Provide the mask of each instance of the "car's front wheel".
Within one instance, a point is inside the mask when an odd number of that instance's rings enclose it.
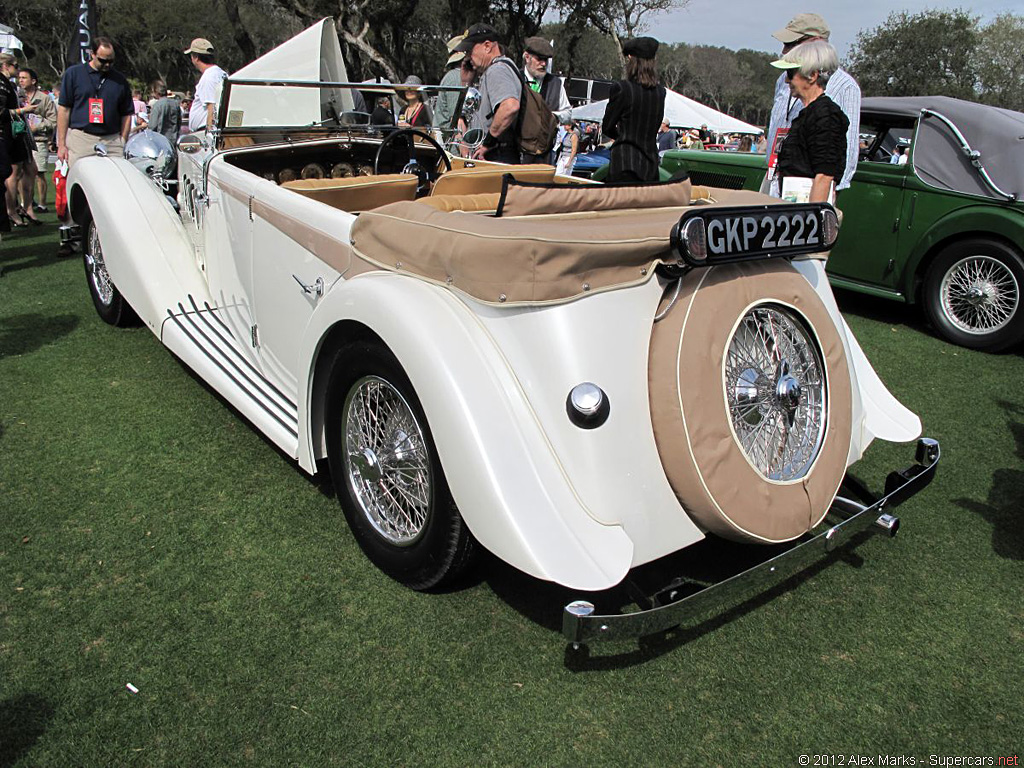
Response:
[[[930,266],[925,279],[923,302],[928,318],[941,336],[954,343],[969,348],[996,352],[1024,340],[1024,310],[1021,306],[1021,290],[1024,286],[1024,263],[1020,254],[1011,247],[998,241],[984,238],[972,238],[946,247]]]
[[[137,316],[111,279],[106,266],[98,229],[94,220],[90,217],[86,224],[86,234],[83,250],[83,258],[89,291],[97,312],[102,319],[109,324],[120,327],[135,325],[138,321]]]
[[[423,410],[406,374],[393,354],[378,342],[357,342],[346,345],[336,354],[330,379],[327,418],[329,464],[336,492],[352,532],[366,555],[386,574],[413,589],[422,590],[453,582],[469,565],[474,555],[474,541],[452,499]]]

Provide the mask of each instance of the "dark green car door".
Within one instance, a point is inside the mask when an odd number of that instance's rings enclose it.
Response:
[[[828,270],[833,283],[842,286],[845,281],[895,289],[899,273],[895,268],[900,232],[900,220],[909,166],[863,160],[858,165],[851,187],[838,193],[837,206],[844,214],[839,240],[829,256]]]

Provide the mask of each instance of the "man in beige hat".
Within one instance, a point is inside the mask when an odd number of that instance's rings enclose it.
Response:
[[[774,174],[779,149],[793,121],[803,108],[803,103],[792,95],[784,71],[777,79],[773,106],[768,129],[766,151],[768,170],[761,191],[776,197],[780,196],[779,186]],[[828,78],[825,92],[840,108],[849,120],[847,140],[847,162],[843,176],[836,185],[836,190],[840,191],[848,187],[856,166],[858,157],[861,96],[860,87],[850,74],[840,68]],[[783,56],[803,43],[815,40],[830,41],[830,27],[820,15],[813,13],[802,13],[797,15],[782,28],[773,33],[773,37],[782,43]]]
[[[220,95],[222,84],[227,75],[215,62],[214,49],[209,40],[197,37],[183,53],[191,56],[192,63],[201,74],[195,90],[195,96],[190,107],[188,123],[191,132],[209,130],[215,120],[215,111]]]
[[[441,91],[437,97],[434,110],[434,127],[441,131],[445,140],[449,139],[455,132],[453,124],[460,94],[456,91]],[[463,69],[463,64],[466,60],[466,53],[454,51],[464,39],[464,35],[459,35],[450,39],[447,44],[447,49],[449,54],[446,65],[447,69],[440,82],[441,87],[460,87],[470,82],[464,82]],[[469,70],[471,81],[472,69],[470,65]]]

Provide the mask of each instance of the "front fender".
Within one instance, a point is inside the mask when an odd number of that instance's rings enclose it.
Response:
[[[933,223],[923,235],[917,239],[902,276],[900,289],[911,303],[916,301],[916,281],[922,277],[938,247],[950,240],[973,236],[982,237],[996,236],[1015,244],[1018,249],[1024,249],[1024,213],[1017,207],[997,207],[993,202],[959,208],[945,215]]]
[[[148,327],[158,336],[167,310],[188,295],[194,296],[199,304],[210,299],[207,285],[197,265],[189,238],[177,214],[166,199],[164,193],[145,175],[124,159],[98,156],[84,158],[75,163],[68,178],[68,198],[72,203],[72,217],[81,224],[87,214],[95,220],[108,272],[117,288]]]
[[[504,561],[533,576],[583,590],[601,590],[619,583],[632,564],[633,544],[619,525],[604,525],[592,517],[574,491],[510,369],[464,303],[448,291],[416,279],[390,273],[370,273],[337,284],[324,297],[306,329],[300,359],[308,362],[309,378],[305,397],[300,397],[300,461],[311,466],[317,425],[313,423],[315,385],[316,358],[326,336],[337,322],[354,321],[374,331],[395,354],[408,375],[424,408],[452,494],[469,528],[481,544]]]

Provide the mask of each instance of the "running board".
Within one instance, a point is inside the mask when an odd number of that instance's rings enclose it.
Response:
[[[298,457],[298,410],[294,399],[270,382],[246,356],[239,343],[215,308],[206,303],[200,308],[190,294],[187,307],[180,301],[175,309],[169,309],[161,329],[161,342],[232,404],[277,446],[293,458]]]

